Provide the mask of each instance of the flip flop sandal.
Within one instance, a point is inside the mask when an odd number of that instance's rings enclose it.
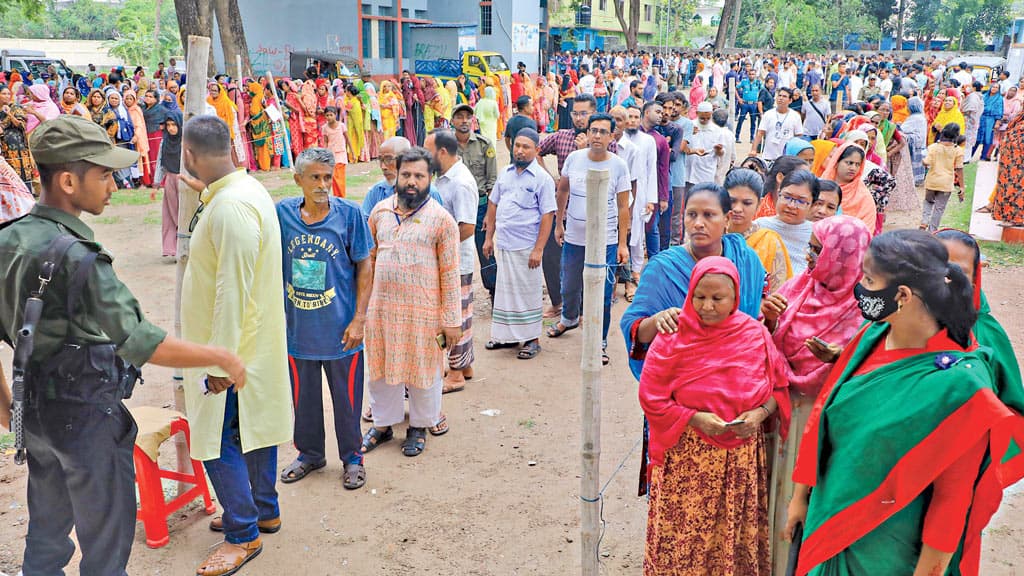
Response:
[[[364,465],[351,463],[344,466],[343,479],[343,487],[348,490],[355,490],[360,488],[365,485],[366,477]]]
[[[548,319],[559,318],[562,310],[560,306],[556,309],[545,309],[542,316],[544,319]]]
[[[426,435],[426,428],[408,427],[406,438],[402,444],[403,454],[408,457],[414,457],[420,455],[423,451],[425,447]]]
[[[372,408],[368,405],[366,409],[362,414],[362,420],[366,422],[372,423],[373,421],[372,412]]]
[[[559,323],[547,330],[547,336],[551,338],[557,338],[561,336],[565,333],[572,330],[579,328],[579,324],[572,326],[568,327],[560,323]]]
[[[447,433],[450,429],[448,425],[446,415],[442,413],[440,419],[438,423],[428,429],[431,435],[436,436],[441,436]]]
[[[361,452],[365,454],[375,449],[380,445],[393,439],[394,435],[393,429],[389,426],[383,433],[375,427],[371,427],[363,437],[361,447]]]
[[[517,354],[517,358],[521,360],[528,360],[534,358],[541,351],[541,347],[537,341],[531,341],[521,347]]]
[[[304,478],[313,471],[323,468],[327,465],[326,460],[318,463],[305,462],[297,459],[281,472],[280,478],[281,482],[286,484],[296,482]]]
[[[485,349],[489,350],[493,350],[509,348],[513,348],[519,345],[516,343],[501,343],[490,340],[485,345]]]
[[[443,383],[442,394],[446,394],[453,393],[461,391],[465,389],[465,384],[447,383]]]

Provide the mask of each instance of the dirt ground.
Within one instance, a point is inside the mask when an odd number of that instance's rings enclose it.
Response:
[[[363,490],[347,491],[341,487],[341,464],[333,457],[326,468],[295,484],[279,485],[284,528],[279,534],[264,536],[264,553],[241,573],[257,575],[310,574],[407,575],[558,575],[578,573],[580,564],[579,529],[580,331],[556,340],[542,338],[543,352],[531,362],[518,361],[511,350],[487,351],[482,347],[489,337],[490,306],[478,288],[475,313],[476,377],[463,392],[443,397],[452,432],[440,438],[428,438],[425,454],[413,459],[402,456],[397,441],[385,445],[366,457],[368,480]],[[602,574],[633,575],[641,574],[646,516],[646,501],[636,497],[641,421],[636,382],[630,374],[617,321],[626,307],[619,288],[609,337],[611,362],[602,374],[602,484],[624,463],[607,488],[603,517],[607,526],[600,546]],[[160,204],[111,206],[102,217],[85,219],[95,228],[98,238],[115,256],[116,271],[140,299],[146,315],[159,326],[173,328],[175,266],[160,258]],[[170,544],[158,550],[147,549],[140,523],[128,572],[134,575],[188,575],[221,538],[207,529],[208,517],[195,507],[172,518]],[[5,456],[0,459],[0,572],[18,573],[28,521],[25,496],[27,471]],[[982,574],[993,576],[1024,574],[1024,557],[1019,544],[1024,536],[1024,493],[1010,493],[986,534]],[[989,268],[984,282],[995,313],[1011,336],[1017,351],[1024,351],[1024,269]],[[167,406],[172,403],[171,370],[148,366],[144,383],[129,404]],[[349,188],[351,197],[360,198],[376,178],[374,165],[350,166],[348,175],[360,184]],[[281,468],[295,457],[294,448],[282,445],[278,463]],[[272,190],[290,182],[284,174],[263,178]],[[173,455],[172,444],[166,443],[162,460]],[[335,454],[332,434],[328,433],[328,455]],[[9,350],[3,350],[1,361],[9,367]]]

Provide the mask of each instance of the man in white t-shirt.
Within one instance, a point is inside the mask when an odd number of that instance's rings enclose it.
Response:
[[[582,75],[579,79],[578,85],[581,92],[582,93],[593,95],[596,83],[596,79],[590,72],[590,67],[586,64],[582,64],[580,68]]]
[[[462,337],[457,344],[448,343],[448,353],[449,369],[444,381],[443,393],[460,390],[464,387],[466,378],[472,376],[471,365],[474,359],[472,327],[473,308],[472,279],[476,261],[475,230],[478,211],[478,190],[475,177],[458,155],[458,142],[453,131],[446,129],[436,129],[425,138],[424,146],[432,155],[432,168],[438,176],[436,186],[445,208],[453,217],[458,226],[460,235],[459,260],[459,270],[461,286],[462,320]]]
[[[782,155],[786,144],[790,139],[804,134],[802,121],[799,113],[788,109],[792,98],[792,90],[787,88],[779,88],[775,95],[776,108],[764,113],[748,156],[756,156],[760,145],[764,143],[764,148],[760,156],[767,161],[772,161]]]
[[[556,218],[555,238],[562,246],[562,285],[563,307],[560,321],[546,332],[549,337],[556,338],[579,326],[582,304],[586,233],[587,176],[590,169],[607,170],[609,174],[607,186],[607,218],[605,228],[606,258],[608,280],[605,284],[602,348],[606,346],[610,321],[611,299],[614,286],[614,270],[617,265],[625,264],[629,258],[628,242],[630,223],[629,197],[632,190],[629,170],[625,160],[607,150],[614,138],[615,122],[608,114],[594,114],[589,118],[587,135],[590,147],[570,153],[563,165],[557,188],[558,212]],[[609,362],[608,354],[603,354],[603,365]]]

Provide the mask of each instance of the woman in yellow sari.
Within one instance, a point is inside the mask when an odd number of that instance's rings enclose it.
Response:
[[[908,98],[902,95],[896,95],[891,98],[892,116],[892,122],[900,126],[910,115],[908,104],[909,104]]]
[[[363,147],[365,143],[364,113],[357,86],[349,85],[346,90],[344,101],[344,105],[347,117],[346,120],[348,139],[348,153],[349,163],[356,163],[360,161]]]
[[[238,123],[238,114],[237,107],[228,95],[226,88],[214,80],[208,83],[208,94],[206,100],[216,111],[217,116],[227,124],[232,144],[232,158],[237,166],[242,166],[247,159],[244,154],[244,140],[241,129]]]
[[[949,123],[955,123],[959,125],[962,134],[965,134],[965,119],[959,105],[959,92],[953,88],[947,90],[940,110],[932,123],[928,138],[929,145],[935,142],[943,127]]]
[[[264,106],[265,92],[264,86],[256,82],[250,82],[247,87],[250,95],[249,114],[249,128],[252,136],[257,165],[262,172],[270,170],[272,152],[274,145],[272,134],[272,127]]]
[[[815,151],[814,159],[812,165],[811,170],[816,176],[820,177],[831,154],[837,146],[837,141],[816,139],[810,142]]]
[[[754,221],[764,193],[762,177],[755,171],[743,168],[732,170],[727,174],[724,185],[728,192],[732,201],[732,208],[728,215],[728,232],[742,235],[750,248],[755,251],[768,274],[768,294],[776,292],[793,274],[790,258],[782,239],[777,232],[758,226]]]
[[[391,81],[384,80],[381,84],[381,89],[379,100],[384,138],[386,140],[396,135],[399,120],[404,113],[404,103],[400,94],[396,91],[395,86]]]

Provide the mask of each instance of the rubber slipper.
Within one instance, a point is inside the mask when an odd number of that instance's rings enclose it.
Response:
[[[537,341],[533,340],[523,345],[517,353],[517,358],[523,360],[528,360],[534,358],[541,351],[541,347]]]
[[[493,350],[509,348],[513,348],[519,345],[516,343],[501,343],[490,340],[485,345],[485,349],[489,350]]]
[[[433,426],[428,429],[429,433],[434,436],[441,436],[447,433],[450,429],[447,420],[446,415],[442,413],[439,421]]]
[[[579,326],[579,324],[572,326],[568,327],[560,323],[559,323],[547,330],[547,336],[551,338],[557,338],[561,336],[565,333],[569,331],[577,329]]]

